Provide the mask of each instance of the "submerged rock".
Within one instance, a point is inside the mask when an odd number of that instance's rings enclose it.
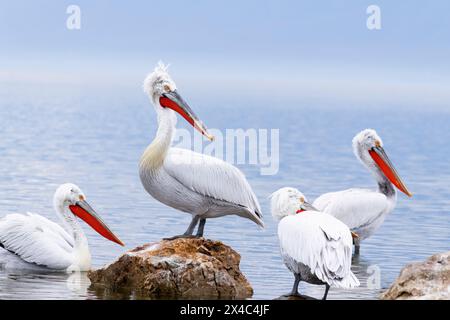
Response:
[[[215,241],[202,238],[181,238],[173,240],[163,240],[157,243],[146,244],[129,251],[122,255],[115,262],[100,269],[89,272],[88,276],[91,280],[93,289],[97,291],[106,290],[112,293],[119,292],[145,297],[200,298],[235,298],[239,299],[251,297],[253,293],[253,289],[239,268],[240,256],[236,251],[219,241]]]
[[[400,275],[387,291],[382,294],[380,298],[385,300],[402,299],[450,299],[450,250],[449,252],[433,255],[424,262],[410,264],[403,268]]]

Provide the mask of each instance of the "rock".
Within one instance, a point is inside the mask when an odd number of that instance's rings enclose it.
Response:
[[[105,290],[117,297],[117,293],[131,295],[143,297],[207,298],[218,298],[241,299],[251,297],[254,290],[239,269],[240,255],[231,248],[219,241],[215,241],[202,238],[181,238],[173,240],[163,240],[158,243],[146,244],[129,251],[122,255],[115,262],[100,269],[89,272],[88,276],[92,283],[92,289],[98,292]]]
[[[433,255],[424,262],[410,264],[403,268],[399,276],[389,289],[380,296],[381,299],[389,300],[400,299],[434,299],[432,300],[450,299],[450,250],[449,252]]]

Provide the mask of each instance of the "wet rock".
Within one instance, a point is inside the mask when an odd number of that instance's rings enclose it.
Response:
[[[188,239],[182,238],[174,240],[163,240],[157,243],[146,244],[129,251],[122,255],[115,262],[100,269],[89,272],[88,276],[92,283],[92,289],[98,293],[103,290],[112,294],[117,293],[142,297],[205,298],[231,298],[241,299],[251,297],[254,291],[239,268],[240,255],[231,248],[221,242],[200,238]]]
[[[410,264],[403,268],[399,276],[389,289],[380,296],[381,299],[389,300],[398,299],[450,299],[450,250],[449,252],[433,255],[424,262]]]

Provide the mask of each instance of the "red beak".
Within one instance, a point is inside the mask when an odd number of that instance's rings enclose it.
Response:
[[[124,244],[108,227],[92,208],[85,200],[79,200],[76,205],[70,205],[69,208],[73,214],[81,219],[94,229],[94,230],[107,239],[116,243],[124,247]]]
[[[189,123],[196,129],[209,139],[211,141],[215,138],[208,133],[206,126],[201,122],[186,102],[181,97],[176,90],[169,92],[165,93],[160,97],[159,102],[162,107],[168,108],[173,110],[179,114]]]
[[[397,173],[395,169],[384,150],[381,146],[377,146],[368,151],[370,155],[375,162],[379,168],[389,180],[393,184],[401,191],[410,197],[413,196],[412,195],[403,182]]]

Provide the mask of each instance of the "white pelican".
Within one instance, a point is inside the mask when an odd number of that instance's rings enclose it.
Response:
[[[375,130],[370,129],[366,129],[356,135],[353,139],[353,149],[356,156],[362,163],[372,174],[377,182],[378,186],[378,190],[359,189],[354,188],[341,191],[323,194],[314,201],[313,206],[319,210],[334,216],[343,222],[354,232],[359,236],[355,240],[355,253],[358,254],[360,247],[360,241],[369,237],[378,229],[388,214],[393,211],[396,204],[396,192],[393,185],[410,197],[413,196],[402,181],[383,148],[383,143],[381,139],[377,134]]]
[[[57,214],[62,220],[64,228],[40,215],[31,213],[25,214],[9,214],[0,220],[0,258],[0,263],[7,268],[39,269],[43,268],[68,272],[87,271],[91,268],[91,257],[86,236],[76,218],[77,217],[83,220],[104,237],[123,246],[122,242],[107,226],[87,202],[83,193],[76,185],[69,183],[62,185],[55,191],[53,202],[54,208]]]
[[[298,288],[300,280],[308,283],[326,286],[325,293],[322,299],[326,299],[330,286],[341,288],[351,288],[359,286],[359,281],[351,270],[352,246],[352,236],[348,227],[337,219],[327,214],[318,211],[308,203],[304,195],[295,188],[286,187],[278,190],[271,195],[271,211],[274,218],[279,221],[278,228],[278,234],[283,261],[289,270],[294,273],[295,281],[290,295],[299,295]]]
[[[184,149],[171,147],[172,139],[176,129],[177,113],[209,139],[213,140],[206,127],[199,119],[179,94],[173,81],[167,71],[167,67],[160,63],[146,78],[144,82],[144,90],[148,95],[157,113],[158,125],[156,136],[150,145],[146,149],[141,157],[139,169],[141,181],[146,191],[157,200],[171,207],[192,214],[192,221],[184,234],[171,238],[184,237],[193,237],[193,231],[199,221],[199,225],[196,237],[203,236],[204,226],[207,218],[214,218],[234,214],[251,220],[262,227],[264,226],[259,203],[244,175],[235,167],[219,159]]]

